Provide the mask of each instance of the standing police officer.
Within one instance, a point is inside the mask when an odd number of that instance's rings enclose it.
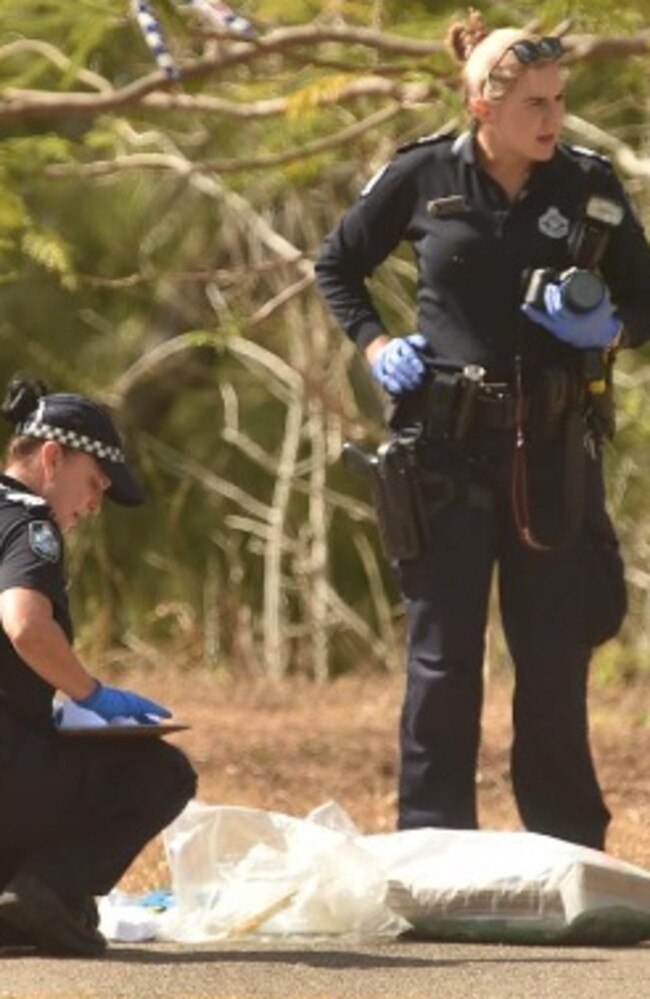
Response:
[[[104,495],[125,506],[142,503],[142,492],[125,464],[121,440],[106,410],[88,399],[74,394],[41,394],[41,387],[15,380],[1,411],[15,428],[4,473],[0,478],[0,815],[0,944],[24,942],[51,954],[99,956],[107,944],[98,930],[94,896],[108,893],[148,841],[176,816],[195,792],[196,776],[183,753],[159,739],[111,739],[65,738],[55,731],[52,696],[57,689],[109,722],[117,716],[131,716],[144,723],[171,714],[165,708],[133,692],[104,685],[87,672],[72,648],[73,632],[66,591],[63,534],[89,515],[99,513]]]
[[[634,346],[650,336],[650,251],[639,222],[607,159],[558,141],[565,107],[562,41],[514,29],[485,30],[477,14],[450,29],[451,49],[465,62],[463,78],[473,125],[468,133],[438,135],[407,146],[366,186],[359,200],[327,238],[315,270],[320,288],[335,317],[368,358],[376,378],[394,399],[393,430],[408,433],[427,513],[421,551],[396,560],[409,628],[408,680],[401,721],[400,826],[476,827],[477,819],[475,778],[482,698],[482,664],[491,577],[496,564],[503,626],[515,667],[514,724],[511,771],[519,812],[526,828],[602,849],[609,818],[596,778],[589,747],[586,702],[588,665],[593,647],[617,632],[627,605],[618,544],[605,508],[599,441],[608,419],[602,391],[612,349],[621,342]],[[390,339],[365,284],[371,272],[405,239],[412,244],[418,268],[418,333]],[[427,506],[427,488],[442,481],[449,487]]]

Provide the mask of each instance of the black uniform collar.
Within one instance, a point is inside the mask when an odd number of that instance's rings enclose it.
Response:
[[[47,501],[21,481],[4,473],[0,473],[0,495],[5,494],[8,498],[13,499],[17,502],[22,502],[25,507],[47,507]]]
[[[475,136],[473,131],[468,130],[459,134],[455,139],[452,146],[452,153],[464,162],[473,165],[477,165],[477,159],[475,145]]]
[[[561,174],[566,155],[559,145],[553,156],[550,160],[537,163],[532,169],[527,187],[537,186],[545,183]],[[464,163],[480,170],[477,152],[475,131],[471,129],[460,133],[455,139],[452,146],[452,154]]]

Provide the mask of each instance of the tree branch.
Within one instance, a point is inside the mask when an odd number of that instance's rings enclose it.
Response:
[[[0,47],[0,61],[16,55],[33,52],[44,57],[57,68],[64,72],[73,68],[75,78],[102,93],[113,92],[113,87],[105,77],[83,67],[79,68],[74,67],[71,59],[58,48],[50,43],[36,39],[19,39]]]
[[[290,47],[330,42],[357,44],[370,49],[398,55],[428,55],[448,52],[444,41],[437,39],[423,41],[364,28],[355,28],[348,26],[303,25],[296,27],[275,30],[259,38],[250,40],[250,46],[260,54],[280,51]],[[200,32],[201,36],[206,38],[215,37],[212,32]]]
[[[296,105],[296,96],[292,96],[242,103],[208,95],[171,94],[153,93],[144,98],[140,105],[149,109],[217,113],[226,117],[242,120],[260,119],[288,114]],[[335,91],[328,87],[322,93],[315,89],[309,101],[310,106],[317,107],[335,106],[370,97],[392,98],[403,106],[410,106],[426,102],[440,93],[440,84],[436,82],[415,82],[407,83],[391,80],[375,74],[359,78]],[[27,94],[34,92],[22,91]]]
[[[168,92],[184,81],[194,81],[217,75],[267,56],[307,46],[316,47],[325,43],[345,43],[397,55],[425,56],[445,53],[445,43],[438,39],[424,41],[385,34],[373,30],[344,27],[321,27],[309,25],[276,30],[259,39],[222,45],[215,54],[190,61],[180,66],[178,81],[170,81],[162,71],[155,71],[114,90],[95,74],[83,77],[84,81],[102,91],[96,94],[5,90],[0,101],[0,121],[19,120],[32,117],[92,116],[126,107],[142,107],[150,94]],[[621,58],[646,54],[650,49],[650,32],[644,31],[633,37],[602,38],[590,35],[564,36],[568,51],[567,62]],[[47,43],[31,43],[36,50],[45,55]],[[48,57],[61,60],[64,56],[48,49]],[[4,46],[0,53],[10,51],[10,46]]]
[[[591,123],[575,115],[567,114],[565,118],[565,124],[568,129],[577,135],[580,139],[605,150],[610,154],[622,171],[631,176],[646,177],[650,176],[650,158],[640,158],[633,149],[620,140]]]
[[[279,292],[274,298],[264,303],[249,319],[247,325],[253,327],[264,322],[278,309],[282,307],[289,301],[300,294],[314,283],[314,275],[304,275],[300,280]]]
[[[196,482],[210,494],[215,494],[236,504],[255,518],[264,522],[269,522],[272,514],[271,508],[256,499],[240,487],[207,469],[198,462],[184,455],[150,435],[143,435],[149,448],[153,451],[159,464],[180,478]]]
[[[96,95],[77,93],[60,94],[44,92],[29,97],[19,91],[5,90],[0,101],[0,122],[31,117],[91,116],[127,106],[141,105],[147,95],[155,91],[168,91],[184,81],[203,79],[271,54],[279,53],[289,48],[331,42],[349,42],[378,50],[401,54],[430,54],[444,52],[444,42],[436,40],[424,42],[382,34],[364,29],[334,28],[317,28],[306,26],[273,31],[263,38],[222,47],[216,54],[180,65],[178,81],[170,81],[162,71],[155,71],[120,88]]]
[[[350,143],[366,132],[378,127],[397,115],[401,109],[400,105],[390,104],[364,119],[329,136],[280,153],[269,153],[254,157],[217,160],[201,163],[188,163],[185,173],[205,173],[228,174],[255,169],[263,169],[305,159]],[[45,173],[51,177],[68,176],[100,177],[128,170],[141,170],[176,169],[171,156],[159,153],[141,153],[116,157],[112,160],[104,160],[82,165],[54,164],[45,168]]]
[[[571,63],[579,61],[597,61],[605,59],[617,59],[649,54],[650,48],[650,31],[645,30],[634,37],[602,37],[591,35],[574,35],[566,36],[563,41],[568,50],[567,62]]]
[[[212,268],[182,271],[171,271],[166,276],[175,283],[197,283],[218,282],[222,288],[240,284],[245,280],[286,269],[299,260],[308,260],[307,254],[300,254],[295,261],[283,260],[264,261],[258,264],[250,263],[229,268]],[[76,278],[82,283],[90,287],[117,289],[133,287],[160,279],[157,275],[146,274],[139,271],[130,274],[112,277],[80,272],[76,272]],[[311,283],[310,275],[305,275],[306,282]],[[296,288],[292,286],[295,293]]]

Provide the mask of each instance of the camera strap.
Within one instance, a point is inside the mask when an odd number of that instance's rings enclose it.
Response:
[[[512,469],[511,493],[514,524],[519,538],[524,545],[531,550],[539,552],[558,550],[566,547],[574,541],[582,526],[584,511],[584,474],[585,464],[584,423],[579,406],[571,406],[567,414],[565,431],[563,488],[564,492],[564,523],[559,535],[551,542],[541,540],[535,532],[532,522],[529,497],[529,476],[527,460],[527,444],[525,428],[526,409],[522,381],[522,363],[521,356],[518,352],[515,358],[515,439]]]

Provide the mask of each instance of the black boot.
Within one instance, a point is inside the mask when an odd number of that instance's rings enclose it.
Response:
[[[31,874],[19,873],[8,882],[0,896],[0,926],[21,934],[41,951],[49,954],[86,957],[100,957],[106,950],[106,940],[97,929],[97,912],[93,899],[84,899],[84,911],[80,912],[70,907],[47,885]]]

